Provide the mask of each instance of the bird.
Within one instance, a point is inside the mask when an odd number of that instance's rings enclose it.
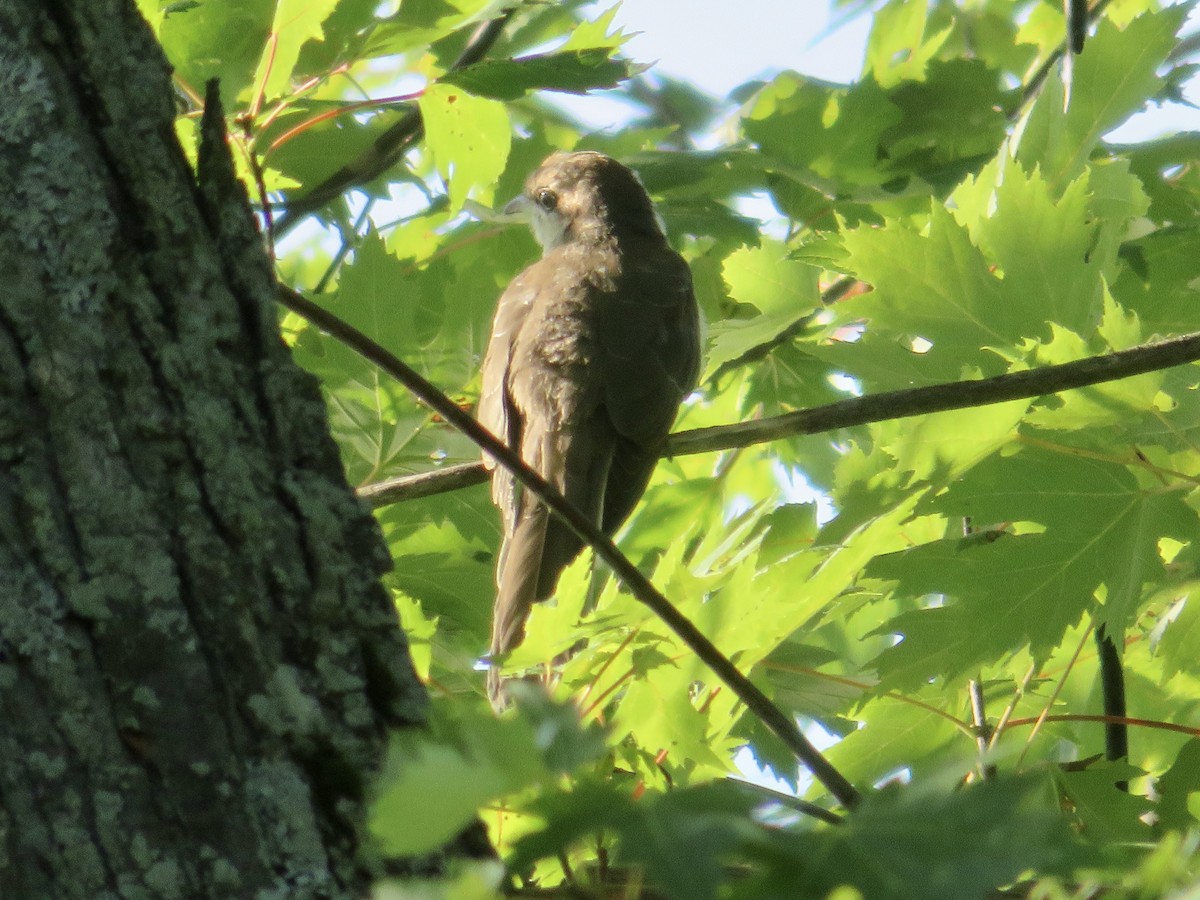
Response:
[[[513,279],[499,299],[482,367],[478,420],[610,537],[627,518],[646,488],[681,403],[697,384],[701,353],[701,321],[688,263],[669,246],[662,222],[638,176],[629,168],[601,152],[552,153],[527,179],[521,194],[505,207],[505,214],[527,220],[544,254]],[[495,660],[521,644],[532,605],[553,595],[561,571],[582,551],[582,540],[486,453],[483,460],[492,472],[492,497],[501,514],[502,539],[497,562],[487,690],[494,705],[501,710],[507,702]]]

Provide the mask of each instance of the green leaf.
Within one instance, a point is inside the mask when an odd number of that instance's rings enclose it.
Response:
[[[889,91],[888,98],[902,113],[902,118],[880,136],[893,167],[909,168],[929,180],[939,181],[950,163],[969,160],[975,168],[994,154],[1005,136],[1006,125],[1003,109],[1005,99],[998,72],[977,59],[931,60],[924,81],[906,82]],[[962,179],[962,170],[953,170],[950,185]]]
[[[1061,80],[1053,73],[1023,124],[1016,157],[1029,168],[1039,164],[1051,187],[1060,188],[1079,175],[1101,136],[1117,126],[1157,93],[1163,83],[1156,73],[1176,44],[1176,35],[1188,11],[1187,5],[1174,5],[1158,12],[1146,12],[1121,29],[1107,17],[1101,18],[1084,54],[1075,59],[1072,94],[1064,116]]]
[[[452,72],[441,78],[440,83],[459,86],[476,96],[504,100],[514,100],[532,91],[546,90],[582,94],[591,90],[615,87],[621,82],[637,74],[638,69],[627,61],[609,58],[608,50],[597,48],[541,54],[509,60],[489,60]]]
[[[1185,333],[1196,328],[1200,317],[1200,297],[1194,288],[1200,281],[1200,255],[1194,252],[1198,237],[1195,228],[1165,228],[1122,246],[1121,251],[1126,263],[1113,286],[1114,297],[1125,308],[1137,314],[1147,334]]]
[[[1026,449],[1012,456],[995,456],[978,465],[930,505],[946,515],[967,516],[978,526],[1000,522],[1036,522],[1046,528],[1039,541],[1006,539],[992,546],[1018,544],[1031,550],[1027,569],[1014,559],[1013,572],[1022,582],[1005,607],[1021,606],[1030,618],[1049,615],[1062,621],[1068,613],[1054,613],[1058,603],[1077,605],[1099,585],[1105,584],[1107,596],[1100,618],[1113,634],[1122,634],[1143,593],[1145,583],[1163,577],[1163,564],[1157,548],[1162,536],[1189,541],[1197,529],[1196,514],[1175,491],[1165,491],[1156,479],[1141,481],[1120,462],[1072,454],[1070,448]],[[1057,545],[1057,552],[1049,555],[1043,541]]]
[[[1187,587],[1182,609],[1178,611],[1173,620],[1168,623],[1159,647],[1163,655],[1165,672],[1169,676],[1192,670],[1196,657],[1195,649],[1200,643],[1200,585],[1193,583]]]
[[[451,211],[459,210],[468,196],[475,196],[485,203],[490,203],[496,181],[505,170],[511,143],[511,127],[505,106],[497,101],[474,96],[461,88],[449,84],[437,83],[429,86],[421,96],[420,105],[427,136],[426,141],[449,192]]]
[[[818,270],[806,263],[790,260],[787,247],[777,241],[764,241],[761,247],[740,249],[726,257],[722,273],[731,297],[741,302],[751,304],[761,313],[783,312],[798,316],[810,313],[820,305],[817,283]]]
[[[859,228],[843,234],[849,269],[876,289],[843,304],[844,308],[868,319],[877,340],[881,334],[923,338],[933,344],[922,356],[921,365],[950,378],[957,377],[965,365],[976,365],[989,372],[999,371],[998,359],[985,351],[989,346],[1006,346],[1044,325],[1027,323],[1005,302],[999,281],[989,270],[988,262],[971,242],[965,229],[936,202],[931,208],[929,226],[925,234],[897,221],[881,229]]]
[[[455,704],[434,704],[429,731],[410,729],[393,734],[382,781],[371,808],[371,830],[386,853],[407,856],[423,855],[441,847],[465,828],[485,803],[595,759],[603,751],[603,743],[596,728],[583,728],[573,707],[551,704],[534,689],[526,692],[519,686],[512,692],[519,705],[519,715],[497,719],[491,712]]]
[[[895,582],[898,595],[915,599],[939,595],[949,598],[946,604],[901,614],[879,627],[878,633],[901,635],[901,642],[881,654],[876,661],[882,689],[909,691],[938,676],[952,683],[1011,652],[1028,646],[1036,659],[1044,660],[1066,631],[1089,608],[1094,587],[1058,541],[1036,534],[1032,535],[969,538],[936,542],[875,559],[867,568],[868,576]]]
[[[742,120],[743,131],[767,154],[797,170],[803,170],[837,183],[874,185],[887,182],[891,177],[886,165],[879,158],[878,147],[883,133],[901,120],[901,112],[874,82],[865,81],[848,88],[838,88],[809,79],[793,72],[784,72],[756,94]]]
[[[915,774],[966,774],[973,763],[973,745],[949,718],[937,715],[933,710],[904,702],[901,698],[876,696],[861,705],[854,715],[859,726],[827,751],[827,758],[854,784],[876,784],[903,771],[916,769]]]
[[[636,170],[651,194],[672,197],[682,196],[709,199],[718,196],[736,195],[761,185],[765,172],[761,154],[747,149],[726,149],[718,151],[679,152],[675,151],[645,151],[634,155],[627,161]]]
[[[975,233],[1002,271],[1002,303],[1024,312],[1029,319],[1040,319],[1083,334],[1090,333],[1099,322],[1101,311],[1100,263],[1091,253],[1096,231],[1088,205],[1088,178],[1081,175],[1056,197],[1037,170],[1027,175],[1019,164],[1009,164],[994,194],[994,211],[976,225]],[[1043,325],[1037,332],[1046,333]]]
[[[1176,829],[1183,830],[1196,828],[1198,824],[1195,802],[1200,791],[1200,738],[1193,738],[1183,745],[1171,766],[1156,782],[1155,789],[1160,799],[1157,808],[1159,825],[1166,830]]]
[[[309,41],[322,41],[325,35],[321,25],[338,4],[339,0],[276,0],[273,19],[263,52],[254,77],[255,91],[269,100],[285,95],[303,45]]]
[[[875,17],[866,51],[866,69],[880,85],[886,88],[906,80],[920,81],[924,78],[926,65],[945,42],[952,29],[946,28],[926,38],[928,4],[913,1],[887,3]]]
[[[537,859],[561,853],[590,834],[603,832],[616,837],[619,861],[642,868],[655,886],[670,897],[685,900],[715,898],[723,879],[722,864],[748,828],[747,817],[752,805],[747,795],[732,784],[714,784],[631,800],[627,794],[599,784],[584,783],[569,794],[547,795],[534,802],[530,808],[546,823],[540,831],[519,840],[508,863],[512,869],[523,870]]]
[[[432,659],[432,643],[437,631],[438,619],[425,616],[420,604],[413,598],[401,591],[393,591],[393,597],[407,641],[408,650],[415,670],[423,681],[428,681]]]
[[[734,300],[753,306],[760,314],[747,319],[730,320],[714,325],[710,332],[712,341],[707,360],[709,374],[754,348],[770,343],[780,334],[814,312],[821,305],[817,283],[818,271],[808,264],[789,259],[786,247],[774,241],[767,241],[760,247],[739,249],[725,258],[722,274],[728,293]]]
[[[1028,869],[1069,874],[1078,864],[1097,859],[1075,840],[1057,807],[1057,800],[1043,777],[1009,777],[990,780],[963,790],[946,791],[930,785],[896,786],[873,795],[840,826],[807,835],[777,834],[770,842],[774,878],[762,880],[763,889],[748,896],[822,897],[841,885],[855,887],[864,897],[934,900],[964,900],[987,897]]]
[[[276,0],[207,0],[164,17],[158,33],[159,39],[179,78],[198,94],[202,94],[204,84],[213,77],[221,80],[221,93],[227,109],[233,109],[239,100],[245,100],[243,92],[251,85],[255,66],[261,56],[275,14]]]
[[[1064,806],[1069,809],[1081,832],[1097,843],[1137,843],[1149,840],[1151,836],[1150,827],[1141,819],[1154,808],[1147,798],[1123,790],[1115,783],[1135,777],[1143,773],[1123,762],[1098,761],[1081,770],[1056,772],[1055,779],[1064,797]]]
[[[559,50],[566,51],[585,49],[603,49],[614,52],[629,40],[622,30],[609,31],[621,4],[616,4],[593,19],[581,22],[573,28],[570,36]]]
[[[1195,193],[1194,176],[1181,178],[1179,167],[1200,155],[1200,133],[1193,131],[1169,135],[1157,140],[1126,147],[1113,148],[1128,158],[1132,172],[1136,175],[1150,199],[1149,219],[1160,225],[1185,223],[1192,220],[1192,199]]]
[[[404,0],[395,14],[373,29],[366,51],[368,56],[388,56],[426,47],[483,18],[494,8],[495,0]]]
[[[723,244],[734,246],[756,246],[760,239],[760,224],[757,220],[738,214],[727,205],[708,199],[680,199],[666,199],[657,206],[667,226],[669,237],[674,242],[681,240],[683,234],[698,237],[710,236]]]

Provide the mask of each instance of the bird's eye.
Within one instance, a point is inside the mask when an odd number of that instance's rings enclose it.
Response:
[[[556,208],[557,202],[557,196],[552,190],[546,189],[542,189],[536,192],[535,198],[538,205],[546,211],[552,211]]]

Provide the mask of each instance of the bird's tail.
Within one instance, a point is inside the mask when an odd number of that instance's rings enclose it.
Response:
[[[554,593],[560,574],[582,550],[583,542],[566,523],[554,516],[532,493],[517,487],[514,492],[516,513],[501,548],[497,574],[497,587],[490,652],[493,659],[518,647],[525,637],[525,627],[533,604],[547,599]],[[599,526],[614,443],[602,422],[597,433],[578,428],[570,432],[551,432],[539,439],[527,433],[523,450],[532,467],[557,488],[569,502]],[[504,705],[498,671],[493,667],[489,673],[489,696],[498,708]]]
[[[542,574],[542,564],[550,512],[543,504],[534,501],[525,503],[511,533],[505,539],[497,575],[497,593],[493,617],[490,655],[493,660],[519,646],[524,638],[525,626],[533,604],[540,599],[538,589]],[[488,674],[488,692],[493,705],[503,708],[502,683],[498,669],[494,663]]]

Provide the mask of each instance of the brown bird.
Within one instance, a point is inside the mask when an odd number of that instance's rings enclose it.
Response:
[[[505,213],[524,212],[545,254],[514,279],[499,300],[482,372],[479,421],[520,454],[521,458],[610,536],[629,515],[645,489],[683,397],[693,389],[700,369],[699,316],[687,263],[670,246],[647,193],[633,171],[599,152],[554,153],[528,178],[523,193],[505,208]],[[551,596],[561,572],[583,548],[580,540],[503,469],[484,457],[493,470],[492,494],[503,521],[490,653],[494,659],[520,645],[532,605]],[[494,667],[489,674],[489,694],[501,706],[500,680]]]

